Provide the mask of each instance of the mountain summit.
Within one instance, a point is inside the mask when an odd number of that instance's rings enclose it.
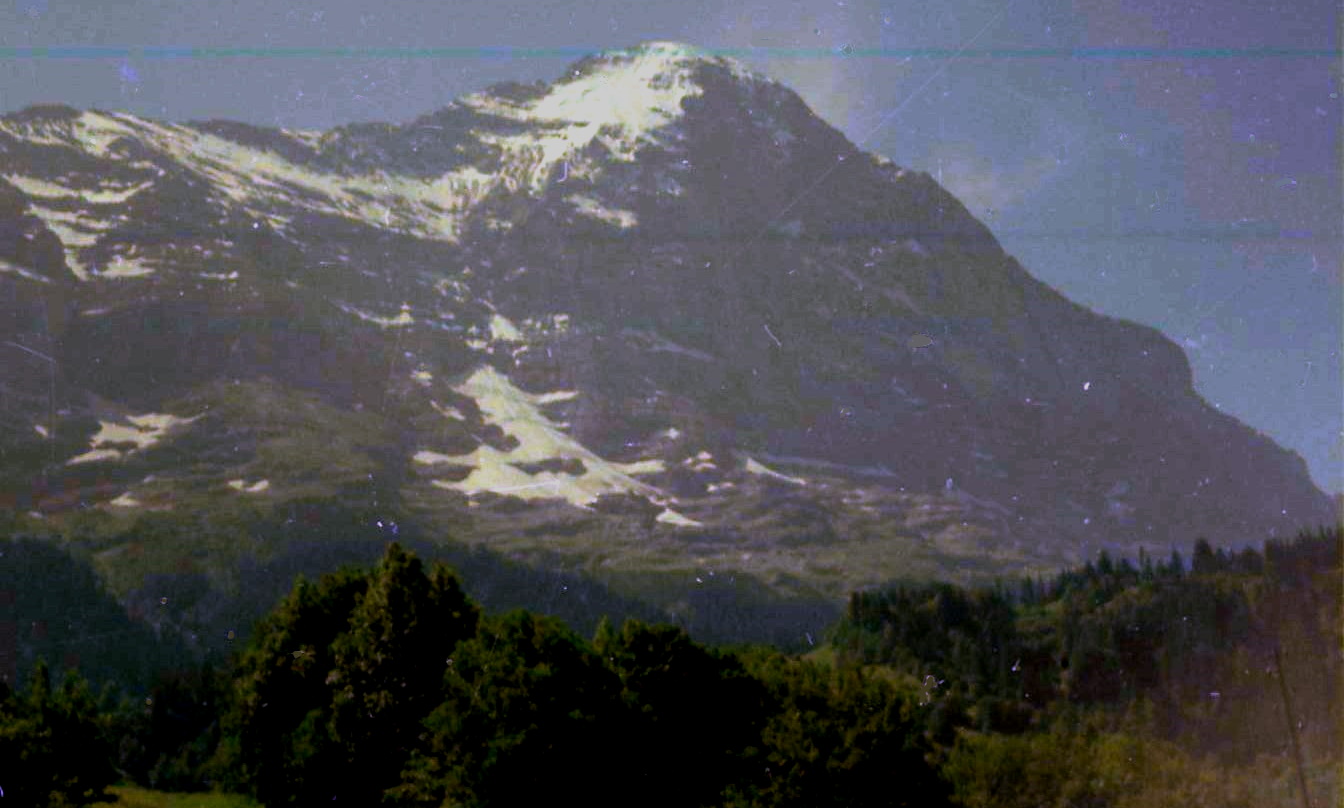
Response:
[[[779,589],[831,595],[898,576],[1003,571],[1068,562],[1101,549],[1258,541],[1336,518],[1332,501],[1313,486],[1301,459],[1201,400],[1181,349],[1153,329],[1091,313],[1035,279],[932,177],[859,150],[783,85],[686,46],[659,42],[581,59],[552,84],[500,84],[405,124],[354,124],[319,133],[225,121],[169,123],[121,113],[38,106],[0,118],[0,435],[0,508],[59,522],[88,510],[129,526],[160,513],[284,513],[296,503],[338,499],[494,550],[571,563],[601,575],[730,571]]]

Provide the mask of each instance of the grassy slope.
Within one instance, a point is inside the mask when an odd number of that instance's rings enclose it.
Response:
[[[97,803],[95,808],[256,808],[257,804],[240,795],[203,793],[197,794],[178,794],[154,791],[133,786],[115,786],[108,789],[120,798],[115,803]]]

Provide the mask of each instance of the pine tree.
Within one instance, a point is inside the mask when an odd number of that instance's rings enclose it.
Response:
[[[1144,547],[1140,546],[1139,552],[1140,562],[1140,582],[1149,583],[1153,581],[1155,577],[1155,572],[1152,557],[1149,555]]]
[[[1192,559],[1191,572],[1196,575],[1209,574],[1215,572],[1219,569],[1218,559],[1207,539],[1201,537],[1197,541],[1194,548],[1194,554]]]
[[[401,768],[420,744],[421,722],[443,699],[442,681],[449,659],[460,641],[475,635],[479,611],[461,589],[454,575],[440,564],[426,577],[421,561],[395,544],[391,545],[349,618],[349,628],[333,645],[333,668],[326,681],[334,688],[330,729],[345,758],[345,770],[353,775],[344,788],[333,791],[361,804],[374,804],[384,790],[398,784]]]
[[[1163,571],[1166,577],[1179,580],[1184,577],[1185,571],[1184,561],[1179,551],[1173,548],[1167,565]]]
[[[357,597],[368,585],[368,573],[345,568],[323,577],[316,586],[299,577],[289,596],[258,624],[253,640],[241,656],[234,672],[234,695],[224,721],[225,731],[215,765],[227,787],[249,793],[262,803],[282,804],[309,788],[321,789],[325,774],[313,765],[297,765],[296,746],[303,746],[307,753],[301,762],[312,764],[314,748],[326,746],[313,737],[296,737],[296,729],[324,733],[323,723],[309,718],[314,712],[320,714],[330,705],[330,692],[324,681],[331,668],[330,647],[347,628]]]

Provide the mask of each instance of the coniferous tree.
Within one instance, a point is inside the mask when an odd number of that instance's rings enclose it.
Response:
[[[1140,581],[1144,583],[1151,583],[1155,577],[1155,572],[1152,558],[1141,545],[1139,552],[1140,563],[1139,564],[1140,569],[1139,576]]]
[[[384,790],[398,784],[401,771],[414,749],[421,747],[422,722],[444,697],[442,683],[448,660],[459,642],[475,635],[479,609],[467,599],[456,578],[440,564],[426,577],[421,561],[393,543],[351,613],[348,630],[332,644],[333,668],[326,681],[334,690],[329,727],[344,757],[342,770],[351,776],[341,778],[345,787],[332,790],[362,804],[374,804]]]
[[[1207,539],[1200,537],[1195,544],[1191,568],[1192,574],[1210,574],[1217,571],[1219,567],[1218,560]]]
[[[345,569],[325,576],[316,586],[300,578],[289,596],[258,625],[251,643],[236,665],[233,695],[216,766],[228,787],[251,794],[262,803],[288,804],[298,795],[328,792],[330,765],[320,765],[318,752],[331,746],[324,741],[325,723],[320,718],[330,705],[330,692],[324,681],[332,666],[330,648],[347,627],[358,596],[368,586],[368,573]]]
[[[1179,551],[1173,548],[1168,563],[1165,569],[1166,577],[1179,580],[1184,577],[1185,571],[1184,561]]]

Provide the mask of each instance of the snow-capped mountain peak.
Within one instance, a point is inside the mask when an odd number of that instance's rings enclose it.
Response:
[[[119,113],[46,107],[0,116],[0,475],[15,480],[74,479],[67,494],[26,482],[0,494],[21,509],[56,514],[86,500],[122,509],[227,507],[240,496],[279,508],[312,496],[398,498],[432,527],[556,548],[627,541],[609,519],[631,526],[628,563],[683,555],[689,538],[713,564],[778,548],[767,574],[806,567],[855,570],[845,587],[906,573],[912,547],[931,557],[1050,562],[1106,544],[1171,543],[1202,532],[1241,542],[1332,515],[1300,461],[1199,400],[1181,349],[1153,330],[1092,315],[1031,277],[963,206],[928,176],[864,153],[792,91],[729,60],[672,42],[654,42],[580,59],[553,83],[504,83],[403,124],[352,124],[316,134],[230,121],[167,123]],[[132,412],[194,419],[162,434],[114,429]]]
[[[704,94],[696,79],[700,67],[713,64],[726,69],[737,79],[745,81],[770,81],[751,72],[735,60],[713,56],[695,47],[674,42],[654,41],[621,51],[611,51],[579,61],[542,96],[518,102],[486,92],[464,98],[466,105],[494,115],[538,126],[527,134],[502,136],[487,135],[484,141],[502,147],[510,162],[527,164],[527,188],[538,193],[558,169],[562,178],[582,173],[579,156],[592,142],[604,145],[607,159],[633,163],[641,146],[663,144],[675,134],[665,131],[682,117],[684,100]]]

